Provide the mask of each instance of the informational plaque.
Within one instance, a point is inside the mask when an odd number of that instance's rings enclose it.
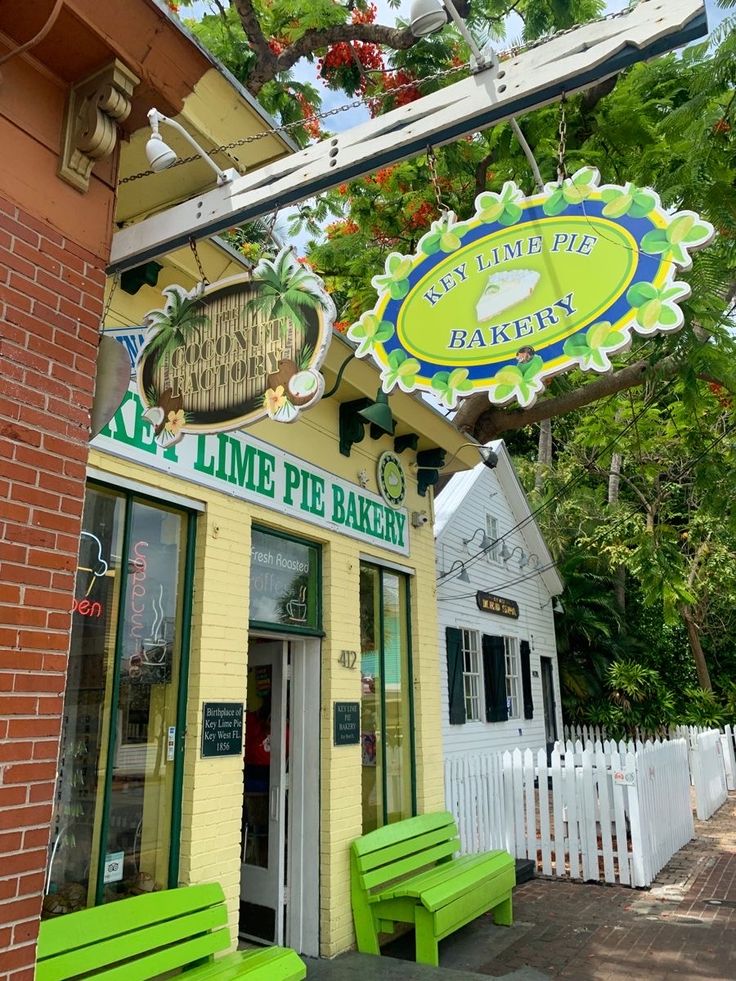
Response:
[[[360,702],[344,702],[340,701],[334,703],[334,746],[360,744]]]
[[[244,706],[242,702],[204,702],[203,707],[202,739],[201,752],[202,757],[238,756],[242,754]]]

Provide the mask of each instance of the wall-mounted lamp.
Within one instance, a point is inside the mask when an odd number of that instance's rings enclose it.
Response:
[[[388,402],[388,396],[379,388],[375,401],[365,398],[341,403],[339,409],[339,450],[342,455],[350,456],[352,445],[364,439],[366,422],[371,425],[370,433],[372,438],[377,439],[384,434],[393,435],[395,424]]]
[[[462,449],[468,446],[474,446],[479,453],[483,464],[490,469],[494,469],[498,463],[498,456],[491,448],[475,442],[466,442],[447,461],[444,450],[437,448],[418,452],[415,463],[410,464],[410,468],[417,476],[417,483],[418,493],[423,496],[429,486],[432,486],[438,482],[440,471],[445,470],[459,454]]]
[[[461,35],[468,45],[479,67],[484,67],[490,59],[482,52],[469,31],[463,19],[458,12],[452,0],[413,0],[410,10],[409,19],[410,30],[415,37],[423,38],[442,30],[451,17]]]
[[[481,533],[480,550],[482,551],[489,550],[493,544],[486,531],[482,527],[478,527],[468,539],[463,539],[463,544],[467,546],[473,541],[479,532]]]
[[[460,567],[461,571],[456,578],[460,581],[467,583],[470,583],[470,579],[463,562],[459,559],[453,562],[449,570],[440,573],[440,578],[445,579],[443,578],[451,576],[456,567]]]
[[[157,173],[166,169],[176,162],[177,154],[165,142],[159,132],[159,125],[165,123],[179,132],[190,144],[201,158],[210,166],[217,176],[217,183],[221,185],[230,182],[237,174],[236,170],[223,171],[185,129],[180,123],[153,108],[147,113],[152,132],[145,149],[147,160],[152,170]]]
[[[501,557],[504,563],[508,563],[517,551],[520,553],[519,558],[519,568],[522,569],[529,563],[529,558],[521,546],[517,545],[510,549],[507,546],[505,542],[504,542],[501,553]]]
[[[564,609],[563,605],[561,601],[558,597],[550,597],[545,603],[541,604],[539,608],[543,609],[550,605],[550,601],[552,604],[552,608],[554,613],[560,614],[564,614]]]

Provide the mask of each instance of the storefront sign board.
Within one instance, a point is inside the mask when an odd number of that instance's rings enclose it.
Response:
[[[91,443],[93,447],[260,505],[264,507],[403,555],[409,555],[408,511],[404,508],[391,508],[378,495],[331,474],[327,471],[279,449],[244,432],[191,435],[178,443],[163,448],[155,437],[153,424],[145,418],[143,406],[136,392],[130,389],[111,421]]]
[[[251,273],[234,277],[188,292],[179,285],[165,287],[165,306],[148,314],[146,340],[137,362],[138,389],[148,419],[153,423],[155,438],[164,447],[178,442],[185,433],[223,432],[238,429],[267,417],[284,423],[295,420],[301,410],[319,402],[325,385],[320,369],[329,346],[336,310],[320,279],[286,247],[273,259],[262,259]]]
[[[243,724],[244,706],[242,702],[205,702],[203,705],[201,755],[205,757],[238,756],[243,753]]]
[[[497,595],[482,591],[476,592],[476,600],[478,608],[482,611],[515,619],[519,619],[519,607],[517,602]]]
[[[627,350],[634,334],[647,335],[678,330],[684,322],[679,303],[691,293],[688,285],[675,279],[679,271],[691,268],[690,252],[707,245],[714,235],[713,226],[691,211],[667,213],[655,191],[633,185],[599,185],[599,171],[585,166],[564,182],[547,184],[544,191],[527,198],[514,182],[506,182],[501,193],[483,192],[475,200],[475,215],[463,222],[447,211],[420,240],[414,255],[389,254],[384,273],[372,279],[379,301],[348,329],[348,337],[357,344],[357,357],[370,357],[379,365],[384,392],[426,390],[450,408],[474,392],[486,392],[492,403],[531,405],[553,375],[574,368],[601,373],[611,370],[611,355]]]
[[[350,745],[360,745],[360,702],[334,702],[334,737],[333,741],[335,746]]]

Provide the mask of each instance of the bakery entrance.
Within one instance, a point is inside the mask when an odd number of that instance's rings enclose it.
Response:
[[[319,871],[318,867],[319,787],[319,638],[292,639],[250,635],[249,639],[244,761],[244,791],[242,817],[240,911],[239,936],[265,944],[286,944],[305,954],[318,956]]]

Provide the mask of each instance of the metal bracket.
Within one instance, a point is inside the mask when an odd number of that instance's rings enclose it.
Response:
[[[276,205],[285,207],[318,194],[337,185],[423,152],[427,146],[449,143],[558,100],[562,96],[588,88],[638,62],[643,61],[686,44],[708,32],[703,0],[643,0],[625,15],[585,25],[555,37],[500,64],[497,69],[487,69],[361,125],[259,169],[117,232],[113,237],[109,273],[124,270],[187,244],[191,236],[203,237],[271,213]]]

